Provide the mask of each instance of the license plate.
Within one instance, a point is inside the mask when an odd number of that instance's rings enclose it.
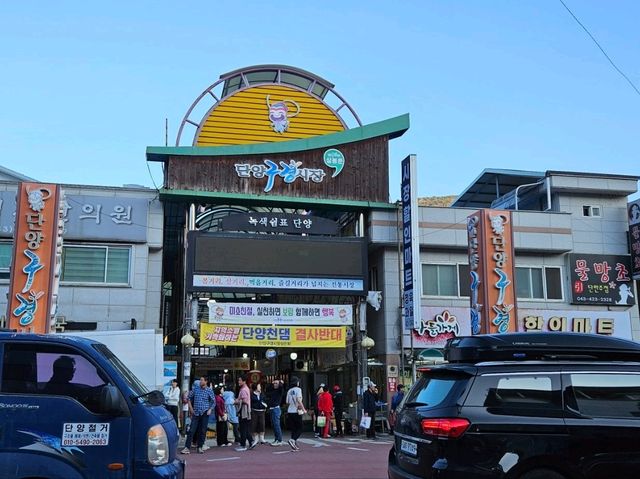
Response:
[[[404,453],[414,456],[418,455],[417,454],[417,444],[403,439],[401,441],[400,450]]]

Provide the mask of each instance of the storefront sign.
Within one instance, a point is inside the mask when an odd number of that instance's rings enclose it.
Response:
[[[486,333],[503,333],[516,331],[516,300],[514,282],[514,257],[511,212],[507,211],[482,209],[471,215],[467,219],[469,261],[471,278],[471,329],[473,334]]]
[[[635,305],[635,300],[633,292],[633,285],[630,274],[630,257],[623,255],[601,255],[569,254],[569,261],[571,277],[572,304],[611,305]]]
[[[113,240],[137,242],[146,242],[149,203],[148,199],[134,198],[120,198],[100,196],[66,194],[60,201],[63,214],[64,236],[66,240],[80,239],[85,240]],[[16,191],[1,191],[0,196],[0,237],[13,237],[16,212]]]
[[[277,213],[257,213],[243,213],[230,215],[222,219],[221,224],[222,231],[254,232],[277,233],[292,233],[318,235],[336,235],[339,231],[339,225],[334,221],[325,218],[313,216],[295,214]]]
[[[527,332],[569,332],[607,335],[625,339],[632,340],[631,320],[628,312],[624,311],[615,312],[609,311],[583,311],[571,310],[567,311],[555,310],[534,310],[524,309],[519,311],[518,331]]]
[[[207,358],[205,363],[208,368],[216,370],[250,370],[250,358],[227,358],[217,357],[215,358]]]
[[[387,379],[388,385],[387,390],[390,392],[396,392],[397,388],[397,384],[398,378],[396,377],[388,377]]]
[[[16,216],[16,231],[13,252],[8,307],[9,328],[22,332],[45,333],[50,332],[56,259],[59,213],[60,186],[53,184],[29,183],[19,183],[18,206]]]
[[[241,326],[230,324],[223,325],[200,323],[200,344],[231,346],[282,347],[344,348],[346,336],[345,327],[284,326],[272,327],[252,325],[248,326]]]
[[[209,323],[257,324],[280,325],[294,324],[325,325],[353,325],[353,305],[320,305],[306,304],[248,303],[219,303],[209,302]]]
[[[418,328],[414,328],[411,332],[413,336],[413,345],[417,348],[444,348],[447,340],[459,336],[467,336],[471,334],[470,309],[457,307],[452,308],[432,307],[422,307],[422,318],[421,323]],[[410,343],[410,339],[407,334],[404,340],[404,347],[409,347]]]
[[[403,287],[403,302],[404,330],[410,330],[419,326],[421,319],[420,314],[421,278],[418,211],[417,192],[417,160],[415,155],[409,155],[402,162],[401,166],[402,170],[401,183],[402,215],[403,249],[403,266],[404,270]]]
[[[634,280],[640,280],[640,200],[637,200],[628,204],[629,227],[631,258],[631,275]]]

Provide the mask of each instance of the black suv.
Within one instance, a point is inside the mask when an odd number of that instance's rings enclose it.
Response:
[[[615,338],[571,333],[515,333],[502,335],[483,335],[450,339],[444,352],[447,364],[421,370],[422,374],[398,408],[394,445],[389,455],[388,475],[390,479],[463,479],[486,478],[525,479],[640,479],[640,344]]]

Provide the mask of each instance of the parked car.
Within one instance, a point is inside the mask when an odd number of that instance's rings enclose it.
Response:
[[[398,410],[393,449],[389,453],[388,475],[390,479],[470,479],[474,478],[537,479],[627,479],[640,478],[640,344],[616,338],[572,333],[515,333],[502,335],[483,335],[450,339],[445,350],[446,364],[422,370],[422,375],[405,397]]]
[[[178,438],[177,426],[172,416],[163,406],[164,396],[158,391],[149,391],[105,345],[86,338],[55,335],[18,334],[14,332],[0,332],[0,479],[183,479],[185,464],[176,457]]]

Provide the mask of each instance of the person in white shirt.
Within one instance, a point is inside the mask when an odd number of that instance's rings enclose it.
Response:
[[[297,440],[300,436],[302,432],[302,428],[303,424],[302,417],[306,412],[302,400],[302,391],[299,385],[299,379],[296,377],[292,377],[290,383],[290,388],[287,393],[286,401],[287,405],[287,417],[291,434],[291,438],[288,442],[293,451],[299,451],[299,447],[297,444]]]
[[[180,389],[176,378],[171,381],[171,386],[165,394],[165,401],[167,408],[173,416],[177,426],[179,426],[178,415],[179,411],[180,393]]]

